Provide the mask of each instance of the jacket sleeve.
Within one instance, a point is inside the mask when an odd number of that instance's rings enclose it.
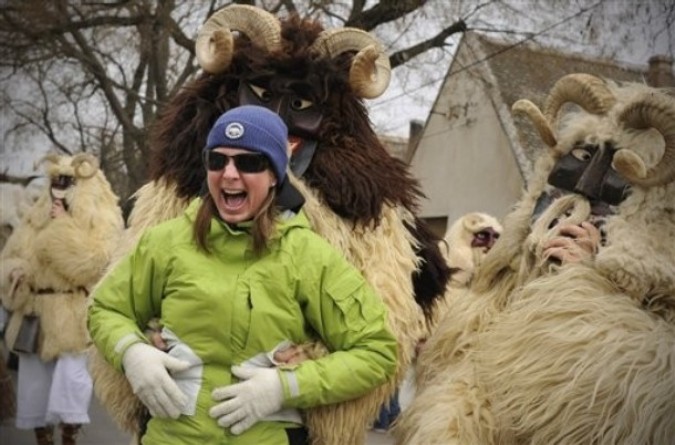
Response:
[[[147,341],[143,333],[143,329],[151,318],[160,315],[160,306],[167,268],[165,262],[166,258],[157,242],[153,242],[150,235],[146,232],[131,253],[119,261],[104,277],[94,290],[88,316],[88,328],[93,341],[106,360],[118,370],[122,369],[121,358],[128,347],[135,343]]]
[[[304,408],[340,402],[361,396],[388,380],[395,373],[397,357],[397,345],[394,337],[388,328],[386,307],[358,271],[336,251],[326,244],[322,257],[323,261],[311,261],[322,266],[307,267],[306,262],[303,271],[311,270],[317,275],[304,278],[300,286],[305,296],[303,301],[305,318],[320,336],[330,352],[327,356],[314,360],[305,361],[296,367],[282,368],[279,372],[284,390],[285,400],[284,405],[289,407]]]

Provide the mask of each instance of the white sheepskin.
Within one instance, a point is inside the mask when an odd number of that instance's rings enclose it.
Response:
[[[40,315],[41,323],[40,355],[43,360],[50,360],[63,353],[84,351],[90,341],[86,327],[87,293],[102,275],[122,232],[123,222],[117,198],[94,160],[87,155],[73,156],[50,156],[46,163],[47,177],[63,175],[75,177],[75,185],[67,190],[65,199],[68,207],[66,214],[53,220],[50,216],[51,204],[50,185],[45,186],[36,202],[28,208],[1,252],[3,266],[0,276],[0,290],[3,296],[3,305],[13,311],[13,319],[32,313]],[[15,281],[18,276],[23,276],[22,281]],[[17,327],[17,322],[9,324]]]
[[[504,224],[504,233],[479,270],[469,291],[456,300],[421,354],[417,395],[394,429],[397,444],[421,445],[428,444],[637,444],[670,445],[675,437],[675,204],[675,99],[656,90],[634,85],[623,86],[596,79],[592,82],[607,86],[601,103],[608,107],[601,116],[578,110],[564,116],[560,125],[537,118],[546,141],[556,144],[539,159],[529,189]],[[541,247],[546,238],[557,235],[548,228],[556,213],[574,224],[585,219],[590,208],[581,197],[561,197],[531,226],[529,219],[553,162],[579,143],[602,143],[610,141],[620,149],[622,168],[630,172],[658,172],[658,181],[653,178],[634,179],[632,193],[605,222],[606,242],[593,259],[561,266],[543,261]],[[653,121],[662,133],[649,128],[625,128],[622,118],[625,110],[645,116],[655,109],[658,116]]]
[[[401,382],[412,361],[414,344],[427,333],[423,313],[412,297],[413,293],[411,277],[417,266],[417,258],[413,249],[415,241],[404,225],[413,223],[413,215],[398,208],[385,207],[380,224],[375,228],[355,227],[337,216],[315,196],[314,192],[294,177],[294,184],[306,198],[305,210],[315,231],[326,239],[363,273],[367,281],[382,297],[389,310],[389,323],[399,342],[398,369],[394,378],[366,396],[338,404],[314,408],[306,412],[306,422],[314,445],[364,444],[367,427],[376,417],[383,402],[389,399]],[[120,427],[134,433],[138,431],[137,415],[143,408],[133,394],[125,377],[100,358],[97,350],[91,349],[91,369],[97,396]],[[139,190],[129,229],[123,244],[128,249],[141,231],[138,227],[148,226],[177,215],[189,204],[176,199],[173,189],[162,183],[153,183]]]

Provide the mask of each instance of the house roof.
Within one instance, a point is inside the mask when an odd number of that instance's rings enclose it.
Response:
[[[476,37],[488,55],[496,54],[487,61],[490,69],[497,82],[502,101],[509,109],[517,100],[526,98],[541,106],[554,83],[563,76],[574,73],[585,73],[620,81],[643,82],[645,72],[634,67],[623,66],[608,60],[587,58],[581,55],[562,52],[530,45],[516,45],[491,40],[483,36]],[[529,125],[516,125],[518,132],[518,141],[527,159],[531,162],[538,156],[538,148],[541,144],[539,137]]]
[[[516,44],[492,39],[475,32],[468,32],[463,35],[436,101],[443,95],[448,94],[445,87],[450,77],[474,68],[480,70],[491,85],[488,92],[510,140],[512,149],[524,176],[528,174],[541,146],[540,138],[532,126],[511,113],[511,107],[518,99],[528,99],[541,107],[554,82],[565,75],[582,72],[619,81],[644,82],[645,69],[618,64],[610,60],[593,58],[579,54],[567,53],[531,43]],[[415,149],[424,149],[421,145]]]

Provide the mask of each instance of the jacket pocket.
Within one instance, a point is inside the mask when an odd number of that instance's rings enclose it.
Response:
[[[368,324],[377,318],[382,314],[381,306],[372,298],[373,294],[369,293],[367,285],[364,281],[356,280],[347,280],[345,279],[337,282],[326,289],[327,294],[331,297],[342,316],[346,325],[351,329],[361,330]]]

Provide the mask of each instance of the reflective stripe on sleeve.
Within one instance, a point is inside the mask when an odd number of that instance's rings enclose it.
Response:
[[[294,371],[284,371],[284,375],[285,375],[288,386],[289,393],[290,397],[298,397],[300,394],[299,386],[296,375]]]
[[[122,337],[116,344],[114,348],[115,353],[119,354],[126,350],[131,344],[139,342],[143,342],[144,340],[140,338],[136,333],[132,333]]]

